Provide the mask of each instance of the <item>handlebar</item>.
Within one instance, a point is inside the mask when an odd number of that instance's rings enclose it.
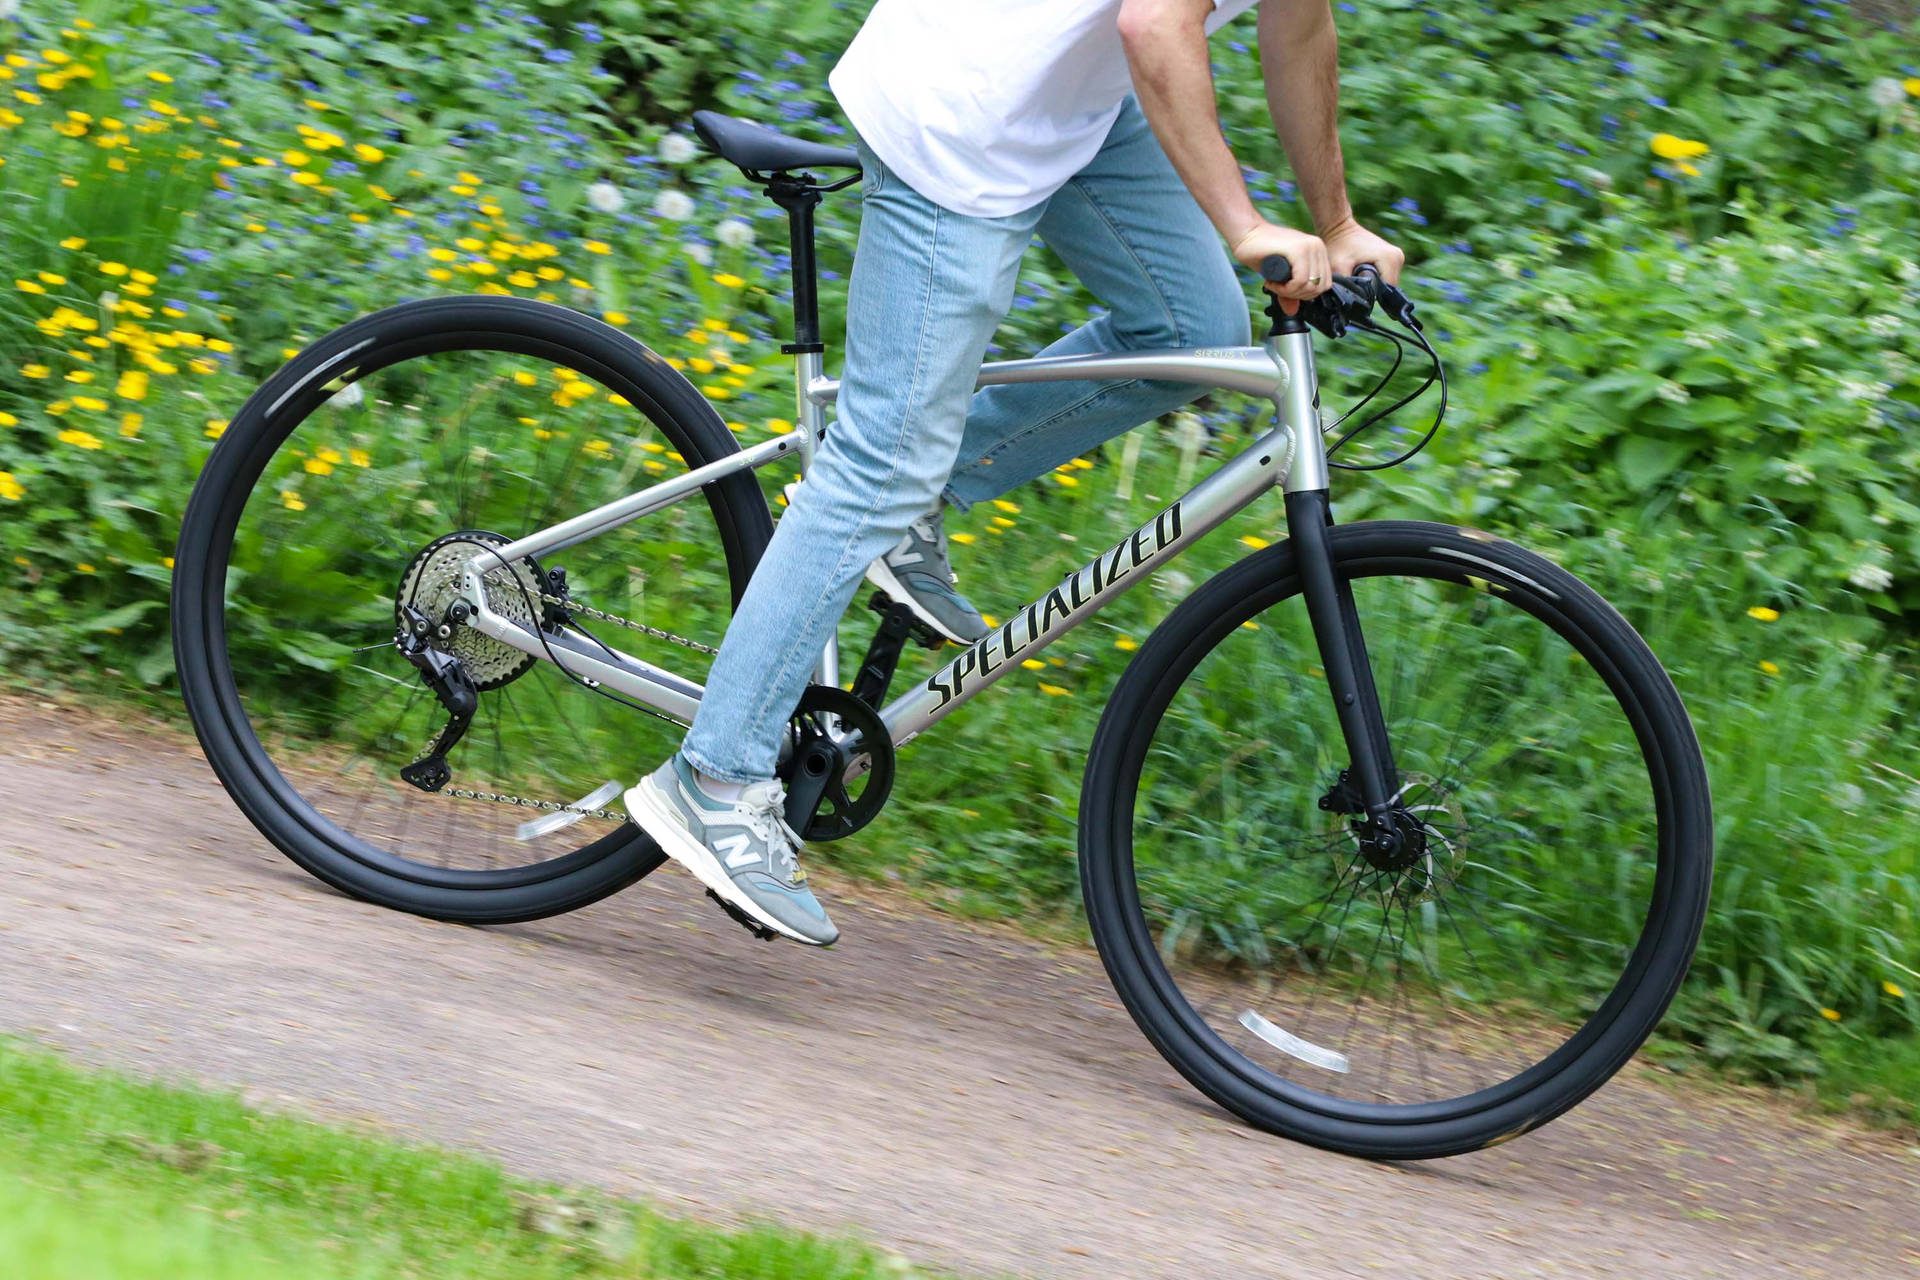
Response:
[[[1326,292],[1300,303],[1297,318],[1331,338],[1342,337],[1350,326],[1366,322],[1377,305],[1400,324],[1419,329],[1412,302],[1401,290],[1386,281],[1372,264],[1362,264],[1352,276],[1334,275]],[[1259,270],[1264,281],[1283,285],[1293,278],[1293,267],[1285,256],[1275,254],[1262,259]],[[1284,319],[1277,297],[1270,297],[1267,310],[1278,326]]]

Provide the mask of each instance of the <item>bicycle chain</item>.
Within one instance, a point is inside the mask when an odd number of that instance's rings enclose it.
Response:
[[[718,653],[717,649],[694,640],[601,610],[574,597],[562,597],[542,590],[537,593],[541,602],[569,613],[579,613],[654,638],[664,640],[712,656]],[[572,812],[619,823],[627,821],[626,813],[607,809],[583,810],[570,805],[500,793],[484,792],[448,787],[438,793],[449,798],[490,802],[549,812]],[[524,591],[525,584],[510,575],[503,579],[500,575],[506,571],[496,570],[486,576],[487,581]],[[685,722],[651,708],[640,706],[640,711],[685,728]],[[432,755],[433,744],[432,740],[414,759],[417,763]]]

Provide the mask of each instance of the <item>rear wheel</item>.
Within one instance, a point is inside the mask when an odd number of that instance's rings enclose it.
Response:
[[[556,667],[454,623],[433,651],[458,666],[478,697],[469,730],[447,757],[452,782],[429,792],[402,779],[450,720],[441,700],[396,644],[396,627],[417,616],[440,625],[456,597],[460,570],[475,554],[737,450],[734,438],[703,397],[663,361],[615,329],[562,308],[511,298],[448,298],[401,305],[345,326],[300,354],[247,402],[212,453],[184,517],[174,580],[175,651],[186,704],[211,764],[247,816],[283,852],[324,881],[381,905],[452,920],[495,922],[540,917],[582,906],[647,874],[662,856],[618,811],[617,790],[676,747],[681,728],[596,695]],[[699,681],[772,530],[770,511],[752,472],[731,476],[667,510],[534,563],[523,559],[487,582],[489,607],[526,625],[559,624],[557,599],[572,599],[695,643],[682,645],[575,611],[572,624],[610,645]]]
[[[1490,536],[1436,525],[1375,521],[1331,530],[1336,573],[1351,582],[1400,776],[1398,810],[1409,838],[1395,855],[1370,854],[1356,837],[1358,800],[1341,775],[1349,763],[1300,593],[1290,544],[1268,549],[1217,576],[1177,609],[1139,651],[1101,719],[1081,797],[1081,866],[1089,921],[1110,975],[1138,1024],[1172,1064],[1207,1095],[1263,1129],[1369,1158],[1419,1158],[1461,1153],[1522,1133],[1567,1110],[1619,1069],[1657,1024],[1687,969],[1704,916],[1711,869],[1711,808],[1704,766],[1683,705],[1655,658],[1627,623],[1579,581],[1550,562]]]

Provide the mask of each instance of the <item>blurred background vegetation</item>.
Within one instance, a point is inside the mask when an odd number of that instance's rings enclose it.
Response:
[[[1344,43],[1344,133],[1359,216],[1409,249],[1411,287],[1456,379],[1449,428],[1416,464],[1337,491],[1342,517],[1413,515],[1497,529],[1557,558],[1618,603],[1667,661],[1696,719],[1714,776],[1722,862],[1697,967],[1656,1049],[1669,1063],[1788,1084],[1892,1120],[1920,1116],[1920,410],[1914,306],[1920,294],[1920,66],[1909,9],[1768,0],[1658,5],[1571,0],[1454,6],[1375,0],[1337,5]],[[296,349],[355,314],[426,293],[480,291],[545,298],[605,317],[679,362],[749,437],[789,416],[784,223],[731,169],[697,161],[683,117],[705,105],[844,141],[824,78],[867,6],[796,0],[301,3],[272,0],[0,0],[0,555],[0,663],[16,675],[171,701],[165,601],[178,518],[205,455],[247,393]],[[939,769],[907,767],[895,809],[842,863],[917,882],[958,910],[1072,921],[1072,805],[1099,702],[1138,640],[1202,572],[1281,534],[1276,504],[1254,508],[1197,557],[1051,650],[1046,666],[943,728]],[[1209,400],[956,525],[961,575],[990,612],[1032,595],[1099,543],[1259,421],[1255,405]],[[1248,20],[1215,40],[1223,116],[1260,202],[1280,221],[1303,218],[1265,117]],[[1048,254],[1034,253],[997,347],[1024,354],[1080,321],[1090,303]],[[857,200],[831,202],[823,230],[830,324],[857,223]],[[1335,386],[1358,385],[1365,352],[1341,348],[1325,360]]]

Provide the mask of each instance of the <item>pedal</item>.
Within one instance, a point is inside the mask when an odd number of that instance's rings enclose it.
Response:
[[[774,940],[778,935],[771,929],[754,920],[732,903],[726,901],[711,889],[706,889],[706,895],[719,905],[729,916],[755,936],[762,940]]]
[[[880,615],[889,628],[894,628],[923,648],[933,650],[943,648],[948,642],[947,638],[919,620],[906,605],[894,601],[885,591],[876,590],[868,603],[869,608]]]

